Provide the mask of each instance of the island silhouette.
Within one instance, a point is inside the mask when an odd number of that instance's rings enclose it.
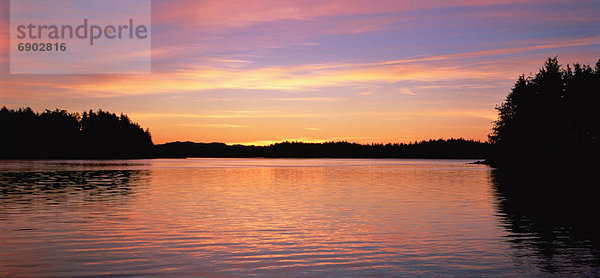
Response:
[[[79,113],[56,109],[38,113],[29,108],[10,109],[3,107],[0,111],[0,128],[3,134],[0,138],[0,158],[59,158],[63,159],[156,158],[205,157],[347,158],[454,158],[485,159],[485,163],[502,168],[521,168],[525,166],[538,165],[546,167],[599,169],[600,140],[600,59],[594,68],[576,63],[563,68],[555,57],[547,59],[543,67],[533,76],[521,75],[503,103],[497,107],[499,118],[494,123],[487,143],[463,138],[428,140],[413,143],[361,144],[342,141],[318,143],[284,142],[263,146],[229,145],[222,143],[173,142],[154,146],[149,130],[133,122],[124,114],[119,115],[101,110]]]

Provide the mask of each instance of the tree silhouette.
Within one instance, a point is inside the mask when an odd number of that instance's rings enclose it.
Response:
[[[0,111],[0,129],[3,133],[0,137],[0,158],[132,158],[153,157],[154,148],[149,131],[141,128],[138,124],[134,123],[125,115],[118,115],[100,110],[80,113],[70,113],[64,110],[47,110],[41,114],[33,112],[31,108],[12,110],[3,107]]]
[[[600,141],[600,59],[594,69],[587,65],[574,64],[572,69],[569,65],[564,70],[558,62],[558,58],[554,57],[547,60],[543,68],[533,77],[520,76],[505,101],[498,108],[499,116],[488,139],[495,145],[489,161],[495,166],[519,166],[523,164],[542,163],[546,165],[597,167]]]

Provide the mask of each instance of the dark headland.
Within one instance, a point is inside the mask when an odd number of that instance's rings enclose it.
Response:
[[[552,171],[562,171],[591,172],[600,168],[600,60],[596,63],[595,68],[585,65],[575,64],[564,67],[559,64],[558,59],[554,57],[547,60],[542,68],[533,76],[520,76],[503,103],[497,107],[499,118],[494,124],[493,131],[488,137],[492,148],[487,160],[491,165],[502,168],[525,169],[535,167]]]

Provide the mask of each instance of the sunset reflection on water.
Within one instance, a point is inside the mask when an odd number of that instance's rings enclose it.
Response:
[[[170,276],[174,275],[235,276],[259,275],[264,276],[430,276],[441,275],[458,276],[482,274],[495,276],[545,273],[535,265],[535,258],[522,258],[515,265],[510,238],[512,232],[503,226],[504,216],[497,209],[498,201],[493,189],[490,168],[461,161],[415,160],[287,159],[190,159],[186,160],[145,160],[92,162],[22,161],[0,162],[0,276],[82,276],[99,275]]]

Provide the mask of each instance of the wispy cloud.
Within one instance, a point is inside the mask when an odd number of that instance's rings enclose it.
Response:
[[[532,40],[519,42],[525,46],[517,47],[496,49],[450,54],[427,56],[417,58],[388,61],[377,63],[379,65],[383,65],[406,64],[418,62],[431,62],[449,60],[455,60],[496,56],[512,54],[524,53],[537,50],[552,49],[557,49],[569,47],[581,46],[600,45],[600,36],[589,37],[569,40],[555,39],[550,40],[546,39],[533,41]]]
[[[383,0],[329,0],[325,1],[309,0],[302,1],[282,0],[256,0],[249,3],[245,2],[210,0],[205,1],[187,0],[160,2],[155,4],[155,10],[162,11],[152,19],[157,23],[220,27],[245,27],[262,23],[290,20],[308,20],[323,17],[335,17],[351,15],[364,15],[423,9],[443,8],[448,7],[483,6],[519,3],[522,1],[512,0],[471,0],[437,1]],[[530,2],[546,3],[550,1],[535,0]]]
[[[401,94],[410,95],[416,95],[416,93],[412,90],[408,88],[400,88],[399,91]]]
[[[131,113],[132,117],[141,118],[152,118],[156,119],[167,118],[194,119],[251,119],[294,118],[308,118],[317,117],[320,115],[314,114],[298,114],[270,111],[223,111],[223,112],[200,114],[192,114],[194,113],[186,114],[162,113]]]
[[[564,41],[554,41],[532,42],[528,46],[429,56],[369,63],[346,63],[308,64],[238,69],[187,65],[186,70],[171,72],[158,72],[150,76],[132,75],[61,76],[59,83],[53,76],[39,76],[35,79],[21,76],[6,76],[0,79],[0,84],[7,90],[18,91],[20,87],[35,91],[39,88],[45,91],[60,91],[64,95],[95,97],[108,97],[134,95],[143,95],[176,92],[180,93],[222,89],[293,91],[311,91],[332,87],[363,86],[367,84],[386,84],[404,81],[421,81],[425,82],[455,80],[483,80],[492,81],[501,78],[512,80],[520,72],[514,72],[514,65],[504,60],[489,59],[488,57],[511,54],[519,54],[542,49],[555,49],[578,46],[600,45],[600,36]],[[326,97],[284,97],[271,99],[282,101],[311,101],[334,102],[342,99]],[[487,62],[471,61],[467,59],[487,58]],[[235,59],[234,63],[247,63]],[[521,58],[515,62],[524,63]],[[406,90],[401,92],[411,94]],[[536,59],[535,64],[540,64]]]
[[[300,102],[298,101],[305,102],[338,102],[343,100],[345,100],[341,98],[323,97],[285,97],[283,98],[270,98],[270,100],[282,101],[289,102],[289,101],[294,102]]]
[[[186,123],[182,124],[177,124],[177,126],[188,127],[192,127],[211,128],[248,128],[251,127],[246,125],[232,124],[219,124],[199,123],[200,124],[193,123]]]

